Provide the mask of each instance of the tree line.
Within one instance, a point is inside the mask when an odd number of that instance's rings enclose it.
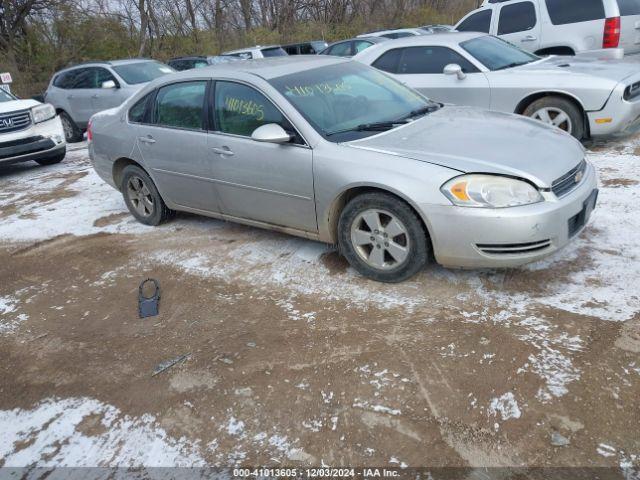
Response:
[[[174,56],[198,54],[216,54],[227,49],[257,44],[276,44],[308,40],[325,40],[329,42],[377,29],[416,26],[434,23],[454,23],[465,13],[477,6],[478,0],[0,0],[0,71],[10,71],[15,79],[12,90],[25,97],[44,91],[52,73],[59,69],[82,61],[137,57],[150,57],[164,61]]]

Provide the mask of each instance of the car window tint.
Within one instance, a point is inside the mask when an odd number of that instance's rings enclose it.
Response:
[[[88,68],[76,70],[72,81],[69,88],[76,89],[88,89],[95,88],[95,70]]]
[[[60,74],[55,78],[54,82],[54,86],[64,89],[69,89],[73,88],[73,85],[75,81],[76,76],[81,72],[81,68],[76,70],[73,70],[68,72],[64,72]]]
[[[288,56],[287,52],[280,47],[277,47],[273,48],[269,48],[260,50],[265,58],[271,57],[284,56]]]
[[[476,32],[489,33],[491,24],[492,12],[491,10],[485,10],[474,14],[465,19],[455,30],[462,31],[469,31]]]
[[[145,120],[145,116],[147,109],[147,105],[152,97],[153,96],[153,92],[148,94],[138,101],[129,109],[128,116],[129,121],[135,123],[143,123]]]
[[[157,125],[190,129],[201,129],[203,125],[203,116],[206,85],[206,81],[198,81],[173,84],[160,88],[156,97],[155,108],[156,115],[155,115]]]
[[[380,70],[391,73],[395,73],[398,71],[398,67],[402,51],[401,49],[394,49],[386,52],[373,63],[372,66]]]
[[[356,54],[372,46],[372,43],[367,41],[357,41],[355,42],[354,43],[354,49]]]
[[[510,5],[503,6],[500,11],[498,35],[510,34],[513,33],[527,31],[533,29],[537,23],[535,7],[532,2],[523,2]]]
[[[605,12],[602,0],[546,0],[546,4],[551,21],[555,25],[561,25],[589,21],[601,19],[605,19]]]
[[[352,56],[351,46],[352,42],[344,42],[339,44],[332,46],[329,50],[328,54],[336,56]]]
[[[208,66],[209,65],[207,61],[205,60],[195,60],[194,63],[193,68],[203,68]]]
[[[250,136],[260,126],[272,123],[278,124],[288,131],[293,130],[291,125],[277,108],[262,94],[255,89],[242,84],[230,82],[216,82],[214,107],[216,131],[237,135]]]
[[[118,86],[118,83],[116,79],[107,69],[103,68],[96,68],[96,88],[102,88],[102,83],[109,81],[114,81]]]
[[[464,73],[475,73],[479,70],[458,53],[449,48],[436,46],[437,47],[411,47],[403,49],[402,55],[399,68],[397,74],[443,74],[444,68],[450,64],[456,64],[460,65]]]
[[[618,0],[618,4],[620,9],[621,16],[629,16],[640,15],[640,0]]]
[[[314,48],[311,44],[304,44],[300,46],[300,54],[305,55],[311,55],[316,54],[316,52]]]

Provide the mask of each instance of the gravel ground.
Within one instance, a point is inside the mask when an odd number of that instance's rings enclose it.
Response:
[[[159,228],[143,227],[130,218],[119,193],[102,183],[88,164],[86,145],[74,145],[64,163],[49,168],[25,163],[0,169],[0,466],[163,466],[304,465],[420,467],[623,467],[627,479],[640,473],[640,233],[640,138],[589,145],[589,156],[600,172],[601,202],[581,238],[546,261],[507,271],[454,271],[432,266],[411,281],[391,287],[359,278],[335,252],[322,244],[186,214]],[[163,291],[160,316],[144,320],[137,319],[137,286],[147,276],[161,280]],[[185,360],[153,377],[157,364],[185,354]]]

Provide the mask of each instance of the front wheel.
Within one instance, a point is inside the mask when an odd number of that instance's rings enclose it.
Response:
[[[417,274],[428,263],[429,244],[426,233],[420,220],[413,210],[404,202],[391,195],[383,193],[371,193],[358,196],[349,202],[341,214],[338,227],[338,237],[340,251],[354,269],[364,276],[380,282],[393,283],[401,282]]]
[[[585,134],[585,125],[584,118],[579,108],[571,101],[561,97],[553,96],[547,96],[533,102],[527,107],[523,113],[524,115],[561,129],[572,135],[579,140],[582,140]]]
[[[43,166],[53,165],[62,162],[66,155],[66,147],[62,152],[53,157],[48,158],[36,159],[35,161],[39,164]]]
[[[140,167],[133,165],[129,165],[124,169],[121,190],[126,204],[131,214],[141,223],[152,226],[157,226],[169,219],[174,212],[168,208],[160,195],[154,183],[147,173]]]
[[[83,132],[76,124],[73,120],[67,113],[63,111],[59,115],[62,124],[65,137],[67,143],[75,143],[83,141]]]

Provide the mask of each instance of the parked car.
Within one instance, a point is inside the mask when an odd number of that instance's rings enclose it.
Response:
[[[414,36],[423,35],[427,33],[423,30],[419,28],[406,28],[404,29],[397,29],[377,31],[362,34],[358,36],[358,38],[369,37],[385,37],[390,39],[394,39]]]
[[[203,68],[212,65],[216,65],[236,61],[241,61],[242,59],[238,57],[232,56],[218,55],[220,56],[189,56],[173,58],[166,63],[177,71],[181,71],[196,68]]]
[[[44,95],[45,101],[53,105],[62,122],[66,141],[70,143],[81,141],[89,119],[96,112],[118,106],[147,83],[161,76],[176,72],[172,67],[156,61],[143,59],[90,62],[74,66],[60,71],[54,74]]]
[[[279,45],[275,45],[271,46],[258,46],[225,52],[223,52],[223,55],[228,56],[234,56],[243,59],[256,59],[273,57],[284,56],[288,55],[286,51]]]
[[[640,69],[637,64],[579,56],[571,57],[557,56],[542,58],[520,49],[497,37],[479,33],[448,33],[403,39],[376,46],[361,53],[354,59],[389,73],[402,82],[437,101],[485,108],[504,112],[522,114],[558,127],[578,138],[634,133],[640,129]]]
[[[493,34],[539,55],[573,55],[580,52],[602,49],[609,49],[613,51],[612,56],[640,52],[640,1],[634,0],[485,0],[483,6],[465,16],[455,27],[457,31],[473,31]]]
[[[282,48],[288,55],[313,55],[317,54],[327,48],[328,44],[324,41],[311,41],[309,42],[305,42],[293,44],[283,45]]]
[[[353,39],[345,40],[333,43],[324,50],[319,53],[321,55],[330,55],[344,57],[351,57],[372,46],[390,40],[388,37],[362,37]]]
[[[441,265],[471,267],[510,267],[543,258],[568,244],[585,227],[597,199],[596,174],[579,142],[559,130],[524,117],[466,107],[440,106],[381,72],[356,62],[329,56],[301,56],[222,65],[217,69],[190,70],[155,81],[119,108],[102,112],[91,118],[89,153],[96,172],[109,184],[121,191],[132,215],[146,225],[159,225],[176,209],[280,231],[338,245],[340,251],[358,272],[376,280],[396,283],[412,276],[423,268],[432,254]]]
[[[427,25],[419,27],[422,30],[430,34],[433,33],[442,33],[451,31],[455,31],[455,30],[454,26],[450,25],[435,24],[431,25]]]
[[[24,100],[19,99],[5,90],[0,89],[0,165],[34,160],[41,165],[49,165],[61,162],[65,158],[66,146],[64,134],[60,120],[56,115],[55,108],[49,104],[44,104],[32,99]]]

